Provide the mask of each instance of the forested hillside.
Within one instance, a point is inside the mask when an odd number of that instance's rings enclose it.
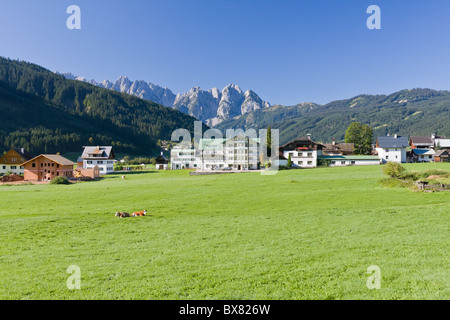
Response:
[[[389,95],[361,95],[350,99],[335,101],[325,105],[320,105],[312,103],[304,103],[294,106],[274,106],[267,109],[254,111],[239,117],[222,122],[214,128],[222,130],[229,128],[265,128],[269,125],[280,130],[280,142],[285,143],[297,137],[311,133],[314,140],[330,143],[332,139],[343,140],[347,127],[353,122],[358,122],[370,125],[374,130],[374,136],[397,133],[404,135],[421,135],[428,136],[434,133],[450,137],[450,91],[438,91],[427,89],[414,89],[412,90],[405,90]]]
[[[67,79],[35,64],[0,58],[0,149],[6,150],[13,147],[23,147],[33,153],[81,151],[83,145],[101,144],[114,145],[116,152],[142,155],[155,154],[158,149],[155,143],[159,140],[169,140],[173,131],[178,128],[185,128],[192,131],[195,119],[178,111],[129,95],[105,89],[86,83]]]

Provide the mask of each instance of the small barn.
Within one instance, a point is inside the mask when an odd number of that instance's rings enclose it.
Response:
[[[450,162],[450,152],[446,150],[438,150],[440,151],[436,151],[436,152],[434,155],[434,161],[437,162]]]
[[[156,158],[156,169],[159,170],[168,170],[169,166],[169,164],[170,160],[166,157],[164,156],[162,152],[161,151],[161,155]]]

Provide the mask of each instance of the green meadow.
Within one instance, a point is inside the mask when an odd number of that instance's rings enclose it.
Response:
[[[66,185],[38,185],[0,186],[0,299],[361,299],[449,299],[450,192],[414,192],[409,189],[384,187],[378,182],[384,177],[381,166],[326,168],[281,171],[268,177],[257,173],[240,173],[204,176],[189,176],[187,171],[154,171],[142,173],[109,176],[103,180]],[[371,290],[367,288],[368,266],[377,265],[381,271],[381,288]],[[71,275],[66,270],[73,264],[81,269],[81,289],[69,290],[66,281]],[[415,164],[405,165],[408,170],[442,169],[450,171],[450,164]],[[114,217],[116,211],[131,211],[148,210],[147,217],[122,218]]]

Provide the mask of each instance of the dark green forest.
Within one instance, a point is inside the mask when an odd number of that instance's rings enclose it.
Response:
[[[69,80],[37,65],[21,61],[0,58],[0,151],[23,147],[33,154],[82,151],[83,145],[112,145],[117,153],[125,153],[133,155],[157,155],[158,151],[157,140],[169,140],[173,131],[178,128],[186,128],[192,132],[195,118],[172,109],[132,96],[105,89],[79,81]]]
[[[305,103],[294,106],[274,106],[267,109],[257,110],[243,115],[238,118],[225,121],[214,127],[223,131],[228,128],[255,129],[265,129],[269,124],[274,129],[280,129],[280,143],[284,144],[300,136],[310,133],[315,141],[326,143],[334,138],[338,141],[343,141],[346,129],[353,122],[358,122],[362,124],[367,124],[373,128],[374,141],[377,136],[396,133],[407,136],[429,136],[433,133],[450,137],[450,91],[437,91],[429,89],[413,89],[405,90],[389,95],[361,95],[350,99],[335,101],[322,105],[311,103]]]

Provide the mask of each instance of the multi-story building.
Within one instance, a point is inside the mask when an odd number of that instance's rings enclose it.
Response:
[[[0,175],[5,174],[9,172],[16,174],[24,174],[24,168],[21,164],[33,158],[31,155],[22,148],[20,149],[10,149],[7,153],[0,157]]]
[[[25,162],[21,164],[24,168],[24,181],[50,181],[57,177],[62,176],[69,178],[73,178],[73,174],[75,163],[59,155],[49,154],[42,154]]]
[[[114,169],[114,165],[116,162],[115,155],[112,146],[85,146],[81,157],[83,161],[83,169],[90,169],[96,167],[94,166],[99,166],[100,174],[103,175],[113,173]]]
[[[396,134],[392,136],[377,137],[376,150],[380,159],[383,163],[389,162],[406,163],[406,149],[409,145],[409,141],[408,137],[403,136],[399,136]]]
[[[197,169],[201,168],[201,157],[199,152],[194,148],[182,145],[179,145],[174,147],[171,151],[170,160],[171,168],[172,170],[181,169]]]
[[[312,168],[317,167],[317,162],[318,156],[322,156],[322,149],[325,147],[321,144],[311,140],[311,136],[309,135],[306,137],[301,137],[280,147],[280,154],[286,159],[291,158],[292,168]]]
[[[259,140],[256,138],[250,138],[247,136],[239,135],[232,138],[210,139],[201,139],[197,148],[189,148],[185,146],[174,147],[171,152],[171,169],[191,169],[214,170],[236,170],[240,171],[247,170],[254,170],[258,169],[258,146]]]
[[[258,155],[259,140],[257,138],[253,138],[243,135],[238,135],[232,138],[216,139],[202,139],[200,142],[200,149],[202,152],[202,169],[207,170],[223,169],[243,171],[244,170],[254,170],[258,169],[258,164],[259,160]]]

